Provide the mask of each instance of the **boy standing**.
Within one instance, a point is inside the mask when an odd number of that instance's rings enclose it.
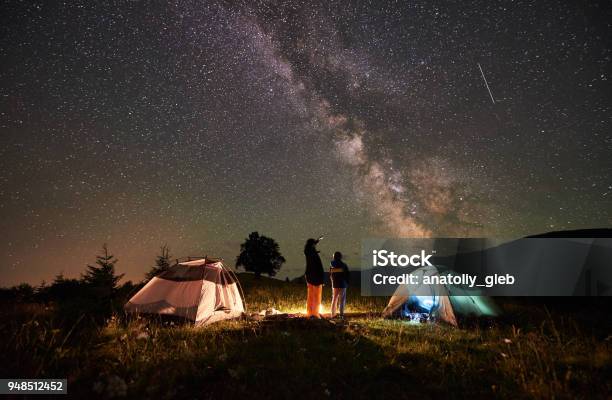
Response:
[[[344,318],[344,312],[346,300],[346,292],[349,282],[349,272],[348,267],[342,260],[342,252],[336,251],[333,256],[330,267],[330,277],[332,285],[332,292],[331,317],[334,318],[336,314],[336,311],[339,307],[339,314],[341,318]]]

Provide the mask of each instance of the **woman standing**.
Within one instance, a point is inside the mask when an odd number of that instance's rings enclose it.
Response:
[[[330,277],[332,284],[332,293],[331,316],[333,319],[336,314],[336,310],[339,309],[340,318],[344,318],[344,312],[346,300],[346,293],[349,282],[349,272],[348,267],[342,260],[342,252],[336,251],[333,256],[330,267]]]
[[[324,281],[324,272],[322,262],[320,258],[319,253],[316,248],[317,240],[311,238],[307,240],[304,250],[304,252],[306,259],[306,267],[305,276],[307,284],[307,316],[310,317],[321,318],[320,313],[320,309],[322,297],[322,288]]]

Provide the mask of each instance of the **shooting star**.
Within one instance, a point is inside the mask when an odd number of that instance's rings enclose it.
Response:
[[[480,64],[478,62],[477,64],[479,68],[483,79],[489,94],[493,104],[495,104],[495,101],[489,86],[483,71]]]

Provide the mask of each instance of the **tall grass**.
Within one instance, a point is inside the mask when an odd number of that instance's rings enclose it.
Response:
[[[69,393],[75,397],[186,398],[218,398],[241,397],[255,398],[320,397],[350,398],[407,397],[596,398],[606,398],[611,391],[612,344],[609,335],[596,335],[570,315],[558,315],[545,309],[510,303],[504,306],[506,317],[493,323],[470,322],[458,329],[443,325],[424,324],[414,325],[402,321],[384,320],[374,315],[362,314],[345,322],[311,321],[301,318],[272,321],[239,320],[222,322],[205,328],[195,328],[188,324],[170,324],[147,318],[130,318],[117,314],[98,327],[85,323],[87,316],[71,325],[63,325],[52,311],[39,306],[6,309],[0,323],[0,352],[6,360],[0,365],[0,375],[6,377],[68,377]],[[273,307],[290,313],[304,310],[305,286],[266,280],[253,281],[241,277],[251,312]],[[361,298],[356,291],[349,291],[348,312],[363,313],[381,310],[387,299]]]

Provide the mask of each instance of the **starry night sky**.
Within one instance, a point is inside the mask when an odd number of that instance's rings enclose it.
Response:
[[[76,277],[94,258],[104,242],[119,259],[118,271],[137,281],[151,266],[161,244],[168,243],[174,256],[219,255],[233,265],[241,241],[254,229],[277,240],[288,261],[278,277],[303,273],[303,245],[306,238],[327,235],[319,247],[325,260],[335,249],[345,252],[349,266],[358,264],[361,239],[384,236],[469,236],[514,237],[547,231],[612,226],[611,3],[552,1],[524,2],[332,2],[311,3],[266,1],[258,2],[68,2],[4,1],[0,7],[0,92],[0,248],[2,285],[50,280],[59,272]]]

